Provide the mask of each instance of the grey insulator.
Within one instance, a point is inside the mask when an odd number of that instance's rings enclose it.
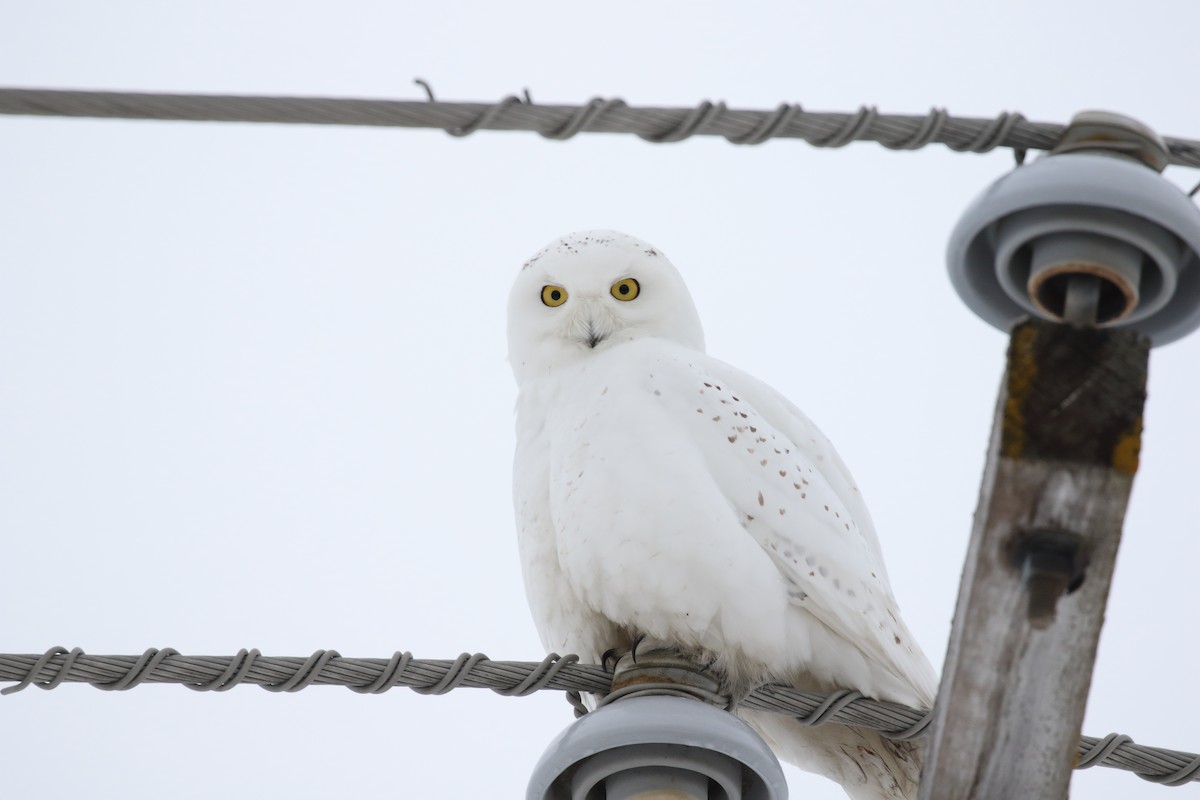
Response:
[[[1200,327],[1200,211],[1183,192],[1145,164],[1127,156],[1092,152],[1054,153],[1017,169],[996,181],[969,206],[950,236],[947,257],[952,283],[964,302],[988,323],[1007,332],[1015,320],[1030,314],[1049,319],[1137,329],[1148,335],[1155,346],[1169,343]]]
[[[652,796],[685,800],[787,800],[787,786],[778,760],[758,735],[733,714],[692,699],[667,696],[627,698],[585,715],[555,738],[535,768],[528,787],[527,800],[626,800],[657,792]]]

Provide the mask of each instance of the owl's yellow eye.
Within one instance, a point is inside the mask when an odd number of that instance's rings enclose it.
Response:
[[[541,298],[545,306],[554,307],[560,306],[567,301],[567,293],[565,289],[559,286],[551,285],[547,285],[542,288]]]
[[[640,287],[637,281],[631,278],[627,278],[613,284],[610,290],[613,297],[619,300],[628,301],[635,299],[640,294]]]

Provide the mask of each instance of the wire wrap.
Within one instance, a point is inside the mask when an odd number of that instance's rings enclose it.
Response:
[[[452,660],[416,660],[411,653],[397,651],[389,658],[345,658],[333,650],[318,650],[306,657],[268,657],[255,650],[242,649],[232,656],[186,656],[171,648],[149,649],[139,655],[88,655],[78,648],[53,647],[41,654],[0,654],[0,681],[14,681],[0,695],[8,695],[32,686],[48,690],[68,683],[86,683],[103,690],[122,691],[153,683],[176,683],[196,691],[225,691],[242,684],[256,685],[273,692],[293,692],[313,686],[337,685],[365,694],[379,694],[399,685],[423,694],[443,694],[457,688],[487,688],[505,696],[525,696],[540,690],[564,691],[577,712],[585,710],[580,693],[608,694],[613,677],[603,666],[578,663],[578,656],[550,654],[539,662],[493,661],[481,653],[464,653]],[[788,715],[814,726],[831,722],[876,730],[893,739],[910,740],[926,734],[933,712],[864,698],[858,691],[840,690],[827,695],[777,685],[761,686],[738,704],[742,708]],[[1200,754],[1137,745],[1126,735],[1110,734],[1104,738],[1080,737],[1077,768],[1104,766],[1130,771],[1149,781],[1173,787],[1200,780]]]
[[[914,150],[937,142],[959,152],[986,153],[998,147],[1012,148],[1021,159],[1027,150],[1049,150],[1059,143],[1063,124],[1031,122],[1019,113],[1004,112],[993,118],[956,117],[936,107],[924,115],[883,114],[866,105],[851,113],[812,112],[786,103],[770,111],[735,109],[705,100],[694,107],[634,107],[619,99],[593,98],[583,105],[542,105],[512,94],[494,103],[437,101],[427,82],[417,80],[429,99],[403,101],[343,98],[213,95],[0,88],[0,114],[73,117],[378,126],[440,129],[458,138],[482,130],[536,132],[549,139],[566,140],[580,133],[632,133],[653,144],[679,142],[694,136],[720,136],[733,143],[752,145],[778,138],[801,139],[817,147],[841,147],[853,141],[874,141],[894,150]],[[1200,168],[1200,141],[1166,137],[1171,164]]]

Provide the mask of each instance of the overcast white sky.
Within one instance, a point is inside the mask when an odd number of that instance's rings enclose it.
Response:
[[[560,144],[522,133],[482,133],[461,141],[433,131],[0,118],[0,652],[39,652],[56,643],[104,654],[173,646],[186,653],[302,655],[323,647],[366,658],[404,649],[429,659],[469,650],[521,661],[542,655],[523,600],[509,498],[514,386],[505,358],[504,305],[518,265],[551,238],[578,228],[616,227],[659,245],[685,274],[706,325],[710,352],[768,380],[808,412],[839,446],[871,505],[906,620],[937,666],[942,662],[1007,339],[965,309],[945,278],[944,242],[967,202],[1012,166],[1011,154],[897,153],[864,143],[831,152],[784,140],[749,149],[710,139],[656,147],[632,137],[588,136]],[[1194,93],[1200,5],[1175,0],[1063,2],[531,3],[207,2],[0,2],[0,86],[417,98],[412,77],[427,77],[444,99],[491,100],[527,87],[543,103],[619,95],[634,104],[689,105],[706,98],[754,109],[792,100],[815,110],[851,110],[866,102],[889,112],[923,112],[933,104],[970,116],[1017,109],[1033,119],[1060,122],[1086,107],[1125,111],[1167,135],[1200,137]],[[427,698],[402,689],[370,698],[332,687],[279,696],[250,687],[213,695],[162,685],[113,694],[75,685],[0,699],[0,784],[6,797],[196,797],[521,796],[532,765],[571,713],[557,693],[510,700],[479,690]],[[1126,732],[1142,743],[1197,751],[1197,602],[1200,334],[1153,352],[1144,450],[1101,645],[1085,733]],[[1169,790],[1098,768],[1075,777],[1078,799],[1197,797],[1197,786]],[[794,798],[842,798],[837,786],[788,768]],[[1173,167],[1167,177],[1190,188],[1200,174]]]

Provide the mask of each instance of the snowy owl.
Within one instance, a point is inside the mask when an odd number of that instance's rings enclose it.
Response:
[[[509,357],[518,386],[514,495],[520,554],[529,603],[545,647],[598,663],[609,649],[626,650],[644,639],[713,667],[734,695],[771,681],[809,690],[856,689],[871,697],[919,707],[931,707],[936,691],[935,673],[900,617],[868,511],[846,466],[820,431],[789,401],[762,381],[707,355],[697,310],[679,273],[661,251],[638,239],[615,231],[585,231],[563,237],[541,250],[521,268],[507,305]],[[739,711],[781,758],[839,782],[854,800],[915,797],[920,755],[911,744],[890,742],[871,732],[835,725],[807,728],[780,714]]]

